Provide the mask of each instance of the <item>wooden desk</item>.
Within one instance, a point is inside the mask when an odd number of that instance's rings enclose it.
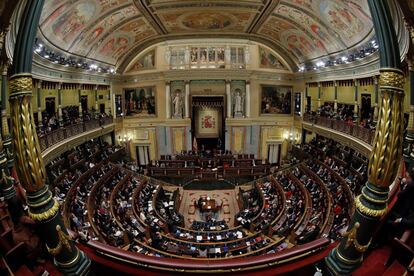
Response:
[[[218,210],[218,206],[216,205],[216,201],[213,199],[209,199],[211,200],[204,199],[206,200],[202,200],[201,211],[202,212],[211,211],[216,212]]]

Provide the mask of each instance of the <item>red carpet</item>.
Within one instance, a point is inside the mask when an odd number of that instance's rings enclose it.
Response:
[[[383,276],[390,276],[403,275],[406,270],[405,269],[398,261],[394,261],[390,267],[386,270],[384,274],[381,275]]]
[[[386,271],[386,267],[384,265],[387,260],[389,255],[390,255],[390,248],[386,246],[378,249],[376,249],[370,253],[364,261],[360,268],[353,273],[354,276],[374,276],[381,275]]]

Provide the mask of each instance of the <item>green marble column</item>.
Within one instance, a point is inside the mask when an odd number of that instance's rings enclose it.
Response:
[[[55,265],[64,275],[84,275],[88,273],[90,265],[90,261],[83,252],[76,247],[64,226],[60,212],[58,203],[53,197],[51,192],[45,184],[46,173],[36,131],[31,103],[33,87],[33,80],[31,74],[32,69],[33,49],[34,42],[37,31],[44,0],[28,0],[22,15],[14,51],[12,73],[9,82],[10,94],[9,98],[12,123],[13,139],[16,168],[19,179],[26,192],[29,216],[35,221],[40,238],[44,242],[49,253],[53,255]]]
[[[0,188],[2,196],[4,197],[7,203],[9,212],[13,221],[17,222],[24,212],[23,209],[23,205],[21,201],[17,196],[16,191],[14,185],[14,179],[10,177],[10,172],[13,166],[14,161],[13,154],[11,137],[8,129],[7,114],[6,110],[7,94],[7,88],[8,82],[7,78],[8,64],[3,64],[2,72],[1,93],[1,119],[2,133],[0,137]],[[6,138],[4,142],[2,141],[3,137]]]
[[[393,20],[391,16],[387,0],[368,0],[369,5],[380,50],[380,74],[379,85],[381,96],[377,128],[368,167],[368,180],[361,193],[355,200],[356,209],[346,233],[337,247],[333,249],[325,260],[327,267],[327,274],[336,275],[349,275],[360,266],[363,260],[363,254],[368,248],[371,242],[372,236],[379,224],[380,219],[387,211],[388,196],[389,188],[396,176],[402,158],[403,126],[403,112],[404,86],[405,78],[401,66],[398,42],[393,25]]]

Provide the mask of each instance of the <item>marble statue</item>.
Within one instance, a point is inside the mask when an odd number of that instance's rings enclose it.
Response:
[[[241,94],[240,89],[236,89],[234,97],[234,117],[242,117],[243,115],[243,99]]]
[[[176,90],[175,93],[175,95],[172,101],[173,106],[174,108],[173,113],[173,117],[176,118],[182,118],[182,105],[181,92],[180,90]]]

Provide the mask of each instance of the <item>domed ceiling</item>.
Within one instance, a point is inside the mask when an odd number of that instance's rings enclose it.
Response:
[[[46,0],[40,21],[38,38],[71,55],[95,60],[122,68],[143,49],[153,44],[164,40],[186,38],[221,37],[250,39],[265,44],[281,54],[290,64],[296,66],[301,63],[327,55],[337,53],[355,47],[373,37],[373,28],[366,0],[255,0],[219,1],[189,0],[183,1],[163,0]]]

